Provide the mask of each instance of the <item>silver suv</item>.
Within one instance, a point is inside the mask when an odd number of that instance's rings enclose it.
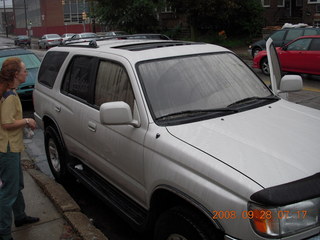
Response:
[[[61,182],[67,181],[71,175],[76,177],[110,204],[128,221],[142,230],[152,229],[154,240],[273,239],[319,239],[320,193],[320,165],[319,161],[320,137],[320,111],[287,102],[276,95],[281,92],[298,90],[301,86],[301,78],[286,76],[270,90],[242,60],[225,48],[208,44],[176,41],[148,40],[105,40],[88,44],[83,43],[53,48],[47,52],[41,66],[34,92],[35,118],[44,131],[46,152],[49,164],[56,179]]]

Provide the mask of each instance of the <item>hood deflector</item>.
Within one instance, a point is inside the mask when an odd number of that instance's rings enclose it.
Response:
[[[261,204],[271,206],[282,206],[295,203],[313,198],[320,197],[320,173],[301,179],[288,183],[264,189],[253,194],[250,198],[254,201]]]

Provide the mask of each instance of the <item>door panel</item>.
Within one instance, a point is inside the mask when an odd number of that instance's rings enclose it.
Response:
[[[136,128],[130,125],[102,125],[100,121],[99,108],[104,102],[122,101],[126,102],[132,109],[134,119],[139,119],[138,115],[139,113],[130,81],[126,68],[122,64],[111,61],[101,60],[96,75],[95,96],[93,102],[95,107],[88,106],[82,110],[84,111],[82,122],[86,145],[88,151],[86,158],[90,159],[90,164],[100,175],[123,191],[129,194],[140,202],[145,202],[144,181],[143,153],[144,147],[143,145],[146,132],[146,128],[142,127]]]
[[[71,60],[64,77],[61,89],[62,95],[61,103],[56,103],[55,109],[59,112],[59,120],[63,134],[65,142],[71,154],[80,157],[87,151],[86,147],[85,138],[82,125],[80,123],[85,116],[83,110],[90,102],[92,98],[93,84],[93,78],[97,62],[96,57],[84,56],[74,56],[72,60]]]

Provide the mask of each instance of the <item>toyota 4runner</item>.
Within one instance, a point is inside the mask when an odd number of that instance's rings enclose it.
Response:
[[[301,77],[285,76],[281,79],[273,82],[272,90],[261,81],[254,72],[233,53],[225,48],[209,44],[177,41],[147,40],[103,40],[52,48],[46,53],[40,69],[34,92],[35,117],[39,126],[44,129],[46,153],[50,167],[56,179],[61,182],[66,181],[71,175],[76,177],[110,204],[131,224],[142,229],[153,229],[153,239],[161,240],[266,239],[319,239],[320,195],[320,111],[282,100],[277,94],[281,93],[301,89]],[[277,69],[276,64],[270,70]]]

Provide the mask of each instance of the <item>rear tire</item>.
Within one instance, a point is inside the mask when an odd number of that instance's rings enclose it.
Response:
[[[67,151],[64,147],[61,140],[60,136],[55,128],[51,126],[48,126],[45,130],[45,149],[48,162],[51,171],[57,182],[62,183],[66,182],[69,178],[70,180],[70,175],[67,169],[67,165],[69,157]]]
[[[222,239],[220,235],[211,223],[192,209],[187,208],[183,207],[175,207],[163,213],[159,218],[156,224],[155,229],[154,240],[213,240]]]

